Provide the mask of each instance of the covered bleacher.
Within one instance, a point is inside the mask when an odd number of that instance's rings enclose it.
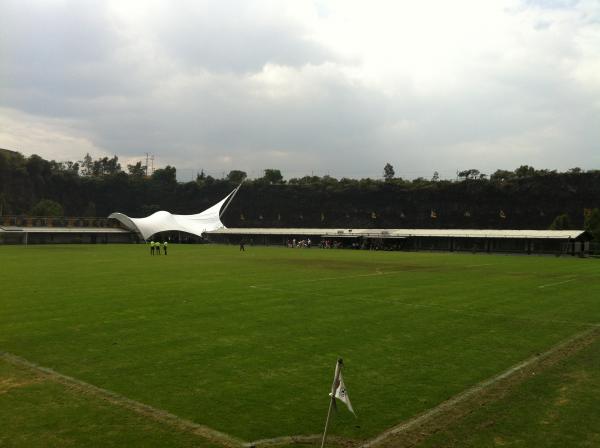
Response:
[[[582,230],[507,230],[485,229],[338,229],[316,228],[223,228],[206,233],[206,237],[210,242],[236,244],[243,240],[250,244],[279,245],[289,245],[290,240],[300,240],[310,238],[314,245],[319,245],[323,240],[337,242],[336,247],[388,250],[411,250],[489,252],[532,253],[559,253],[582,254],[589,250],[589,234]]]

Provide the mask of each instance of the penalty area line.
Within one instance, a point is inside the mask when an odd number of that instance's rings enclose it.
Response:
[[[463,391],[434,407],[385,431],[372,439],[365,442],[358,448],[391,447],[396,448],[414,446],[436,432],[444,429],[484,404],[498,400],[528,378],[551,367],[564,359],[568,358],[597,340],[600,336],[600,327],[595,327],[579,333],[553,346],[543,353],[535,355],[504,371]]]
[[[81,393],[105,400],[110,403],[170,427],[178,431],[190,433],[226,447],[237,448],[246,446],[246,442],[233,436],[177,416],[169,412],[131,399],[112,391],[98,387],[75,378],[65,375],[46,367],[41,366],[19,356],[6,352],[0,352],[1,359],[15,366],[25,368],[43,376],[50,380],[68,387]]]
[[[348,275],[331,277],[323,277],[311,279],[295,280],[284,282],[280,284],[279,283],[276,285],[283,286],[292,286],[297,284],[316,283],[326,281],[351,279],[369,277],[373,277],[391,275],[405,272],[403,271],[385,271],[377,270],[374,272],[363,274]],[[250,288],[260,288],[264,289],[271,288],[273,284],[264,284],[262,285],[249,285]]]
[[[552,283],[547,284],[538,286],[540,289],[548,287],[555,286],[571,282],[576,280],[576,278],[571,278],[573,279],[570,279],[558,282]]]

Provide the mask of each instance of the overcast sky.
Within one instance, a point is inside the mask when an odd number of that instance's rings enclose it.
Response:
[[[146,152],[156,155],[155,166],[176,165],[181,180],[191,179],[200,169],[217,176],[237,168],[257,178],[265,168],[279,168],[287,179],[307,174],[358,177],[380,177],[387,161],[400,177],[430,177],[435,170],[449,179],[459,170],[475,167],[486,173],[527,164],[546,169],[600,168],[600,0],[439,0],[355,1],[145,0],[141,1],[33,0],[1,0],[0,5],[0,147],[59,160],[81,160],[87,151],[94,157],[118,155],[123,164],[143,158]]]

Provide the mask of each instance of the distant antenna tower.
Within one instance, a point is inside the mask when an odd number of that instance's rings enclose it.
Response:
[[[150,155],[150,154],[146,152],[146,163],[145,165],[146,177],[148,176],[148,172],[149,162],[151,163],[151,175],[154,171],[154,154]]]

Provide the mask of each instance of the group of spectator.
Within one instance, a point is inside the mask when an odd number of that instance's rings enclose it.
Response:
[[[320,241],[320,246],[321,248],[328,249],[336,249],[344,247],[340,241],[336,241],[325,239]]]
[[[312,242],[310,238],[298,240],[296,238],[292,238],[287,240],[287,248],[312,248]],[[343,246],[342,242],[326,239],[324,239],[319,242],[318,246],[321,248],[326,249],[342,248]]]
[[[400,245],[384,245],[381,241],[367,240],[363,240],[343,241],[331,239],[321,239],[318,243],[318,247],[324,249],[337,249],[348,248],[360,250],[400,250]],[[295,238],[287,240],[287,248],[308,248],[312,247],[312,242],[310,238],[298,240]]]
[[[290,248],[311,248],[312,244],[312,242],[310,238],[299,240],[298,241],[294,238],[292,239],[288,239],[287,243],[287,247]]]

